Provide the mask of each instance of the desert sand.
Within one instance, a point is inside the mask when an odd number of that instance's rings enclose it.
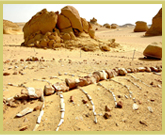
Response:
[[[106,69],[112,69],[116,67],[125,68],[132,67],[130,68],[140,67],[162,65],[162,60],[144,59],[143,50],[152,42],[162,42],[162,36],[144,37],[145,32],[139,32],[135,33],[133,32],[134,26],[124,27],[120,27],[117,29],[108,29],[103,27],[95,26],[99,29],[95,33],[96,37],[100,39],[110,39],[115,38],[116,42],[120,44],[120,46],[116,48],[111,48],[111,51],[107,52],[102,52],[101,50],[93,52],[85,52],[79,49],[70,50],[62,48],[54,49],[46,49],[26,47],[20,45],[24,41],[23,34],[19,35],[11,35],[3,34],[3,72],[7,72],[11,74],[7,76],[3,76],[3,97],[7,99],[21,92],[22,87],[12,86],[8,85],[8,83],[19,85],[23,84],[28,87],[43,88],[48,83],[40,80],[47,80],[53,84],[57,82],[63,82],[67,78],[76,78],[87,75],[95,71]],[[141,72],[136,73],[129,73],[143,81],[147,86],[128,75],[124,76],[119,76],[111,78],[125,85],[129,86],[135,100],[125,97],[125,95],[129,96],[129,93],[127,89],[121,85],[111,80],[104,80],[99,82],[106,88],[93,84],[81,87],[90,95],[95,106],[95,110],[97,119],[97,125],[94,121],[94,116],[91,108],[92,106],[90,102],[82,91],[77,88],[64,93],[63,93],[65,105],[65,115],[63,124],[59,127],[59,131],[162,131],[162,72],[155,74],[152,72]],[[27,107],[33,108],[37,106],[41,106],[43,102],[38,99],[35,100],[23,101],[13,107],[3,104],[3,131],[17,131],[21,130],[28,131],[32,131],[36,124],[37,119],[40,113],[40,110],[34,111],[20,118],[16,118],[16,114],[18,113]],[[58,94],[54,94],[49,96],[45,96],[45,106],[43,115],[39,126],[35,131],[55,131],[59,123],[61,115],[60,108],[60,98]],[[110,89],[116,96],[116,100],[123,102],[123,108],[115,108],[113,97],[111,93],[107,89]],[[33,56],[40,59],[42,56],[45,61],[29,61],[31,62],[24,61],[20,61],[20,59],[26,60],[28,58]],[[106,119],[104,117],[106,104],[111,109],[110,114],[111,114],[110,118]],[[124,78],[131,80],[143,89],[140,89]],[[138,106],[138,110],[133,110],[133,105],[135,102]],[[72,95],[74,99],[74,102],[70,102],[70,98]],[[87,100],[87,104],[83,104],[82,99]],[[19,72],[20,70],[21,74],[13,75],[14,72]],[[134,57],[132,61],[134,50],[136,50]],[[51,79],[51,76],[56,76],[55,78]],[[8,59],[10,62],[5,63]],[[39,79],[38,81],[33,79]]]

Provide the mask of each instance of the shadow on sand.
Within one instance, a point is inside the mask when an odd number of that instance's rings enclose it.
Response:
[[[160,61],[161,59],[149,57],[142,57],[144,58],[139,58],[139,60],[146,61]]]

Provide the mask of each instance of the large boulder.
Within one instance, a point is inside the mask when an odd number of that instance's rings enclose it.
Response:
[[[162,8],[161,8],[158,13],[157,13],[155,17],[153,17],[152,22],[152,24],[150,28],[145,34],[145,36],[153,36],[162,35]]]
[[[80,16],[77,10],[72,6],[65,6],[65,7],[61,9],[61,15],[63,15],[69,19],[71,23],[72,27],[72,28],[77,29],[81,32],[83,31],[81,20]]]
[[[136,24],[134,31],[135,32],[144,32],[148,30],[148,27],[146,22],[141,21],[137,21]]]
[[[22,34],[22,30],[17,24],[7,20],[3,20],[3,34]]]
[[[81,18],[82,26],[83,26],[83,30],[87,33],[88,33],[89,27],[89,25],[85,18]]]
[[[39,12],[35,15],[27,22],[23,28],[24,36],[24,38],[25,40],[28,36],[35,35],[33,34],[39,31],[42,33],[40,34],[44,34],[43,35],[47,33],[45,32],[53,32],[54,27],[55,28],[57,21],[58,16],[58,12],[56,12],[56,13],[52,11],[50,12],[49,12],[45,9],[43,9],[43,10]]]
[[[57,24],[57,26],[60,30],[61,31],[65,29],[67,29],[71,27],[71,23],[69,19],[63,15],[60,14],[58,17]]]
[[[156,42],[152,43],[146,47],[143,53],[143,55],[150,58],[150,57],[153,58],[161,59],[162,57],[162,43],[159,43]]]

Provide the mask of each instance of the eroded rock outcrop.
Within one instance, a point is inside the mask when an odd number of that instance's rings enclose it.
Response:
[[[90,23],[95,24],[97,24],[97,19],[93,17],[90,21]]]
[[[74,7],[70,6],[67,6],[61,9],[61,13],[57,12],[49,12],[45,9],[42,10],[32,17],[25,25],[23,29],[25,41],[22,44],[22,46],[36,47],[41,48],[50,48],[55,49],[53,48],[63,47],[69,49],[80,48],[85,51],[94,51],[100,49],[103,51],[110,51],[110,47],[117,47],[118,45],[119,44],[115,43],[115,39],[110,40],[108,41],[104,41],[98,40],[95,36],[95,31],[93,28],[92,24],[89,22],[84,18],[80,17],[79,13],[78,12]]]
[[[141,21],[137,21],[136,24],[134,31],[135,32],[144,32],[148,30],[148,27],[146,22]]]
[[[157,13],[155,17],[153,17],[152,21],[152,25],[151,26],[145,34],[145,36],[155,36],[162,35],[162,8],[161,8],[158,13]]]
[[[30,36],[34,36],[36,34],[34,33],[39,33],[39,32],[44,35],[45,34],[48,32],[52,32],[56,25],[58,16],[58,12],[54,13],[53,11],[49,12],[45,9],[43,9],[43,10],[39,12],[35,15],[27,22],[23,28],[24,36],[25,41],[27,37],[28,39]]]
[[[110,29],[111,27],[111,25],[107,23],[103,25],[105,27]]]
[[[80,16],[77,10],[72,6],[67,6],[61,9],[61,14],[68,18],[70,20],[72,27],[72,28],[77,29],[81,32],[83,31],[83,29]]]
[[[22,34],[22,30],[17,24],[7,20],[3,20],[3,34]]]
[[[111,29],[115,29],[119,27],[117,24],[111,24]]]

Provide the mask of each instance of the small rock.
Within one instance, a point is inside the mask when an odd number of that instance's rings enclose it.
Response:
[[[152,102],[156,101],[154,99],[150,99],[151,103]]]
[[[34,109],[34,111],[41,110],[41,107],[43,106],[36,106]]]
[[[150,85],[153,85],[155,83],[151,82]]]
[[[44,94],[46,95],[50,95],[54,93],[55,92],[54,88],[50,85],[45,85],[44,88]]]
[[[7,60],[3,63],[7,64],[5,63],[10,63],[10,59]]]
[[[17,75],[18,73],[16,71],[12,74],[14,75]]]
[[[147,107],[150,112],[153,113],[153,109],[152,108],[148,106],[149,107]]]
[[[7,76],[11,74],[7,72],[6,72],[5,73],[4,71],[3,76]]]
[[[25,59],[21,59],[19,60],[23,62],[24,60]]]
[[[118,98],[121,98],[121,95],[117,95]]]
[[[18,105],[12,101],[9,101],[8,104],[10,107],[15,107],[13,108],[18,107]]]
[[[70,96],[70,102],[74,102],[73,96]]]
[[[59,71],[58,74],[59,76],[63,76],[62,75]]]
[[[123,104],[120,100],[117,104],[117,108],[122,108],[123,106]]]
[[[87,114],[84,115],[87,117],[89,117],[89,115]]]
[[[82,101],[85,105],[88,101],[83,99]]]
[[[141,104],[142,104],[142,101],[138,100],[138,103]]]
[[[133,104],[133,110],[137,110],[139,108],[137,104]]]
[[[147,122],[143,120],[140,120],[139,123],[143,125],[147,126]]]
[[[107,119],[112,116],[110,114],[109,112],[104,114],[104,118]]]
[[[105,111],[110,112],[111,110],[106,104],[105,109]]]
[[[28,128],[27,124],[26,126],[21,127],[19,131],[23,131],[27,129]]]

